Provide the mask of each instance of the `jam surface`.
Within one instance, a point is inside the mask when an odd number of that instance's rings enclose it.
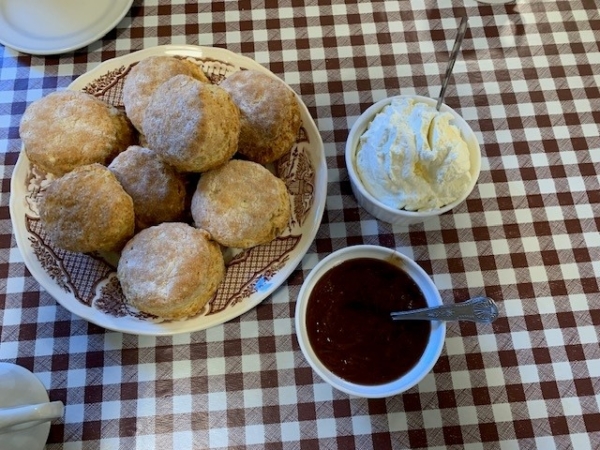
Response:
[[[371,258],[358,258],[343,262],[327,271],[318,281],[310,294],[306,316],[308,338],[317,356],[329,370],[347,381],[364,385],[377,385],[395,380],[415,366],[424,352],[431,330],[430,321],[392,321],[390,312],[427,307],[426,299],[417,284],[399,267],[389,262]]]

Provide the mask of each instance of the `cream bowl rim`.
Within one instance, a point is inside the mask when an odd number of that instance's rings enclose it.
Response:
[[[410,98],[435,107],[437,101],[429,97],[403,94],[382,99],[373,104],[360,115],[351,128],[345,145],[345,161],[349,176],[355,186],[367,200],[377,207],[390,213],[401,217],[414,218],[427,218],[436,216],[446,213],[465,201],[477,184],[481,169],[481,148],[473,130],[465,120],[453,109],[445,104],[441,105],[440,112],[449,112],[454,118],[461,131],[468,130],[470,136],[465,136],[470,150],[471,172],[471,181],[461,196],[454,201],[440,208],[424,211],[412,211],[393,208],[383,203],[371,194],[364,186],[356,170],[354,160],[359,139],[375,116],[395,99],[400,98]]]

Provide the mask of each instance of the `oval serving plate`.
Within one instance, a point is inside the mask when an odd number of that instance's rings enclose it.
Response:
[[[226,248],[227,273],[215,296],[198,315],[181,321],[165,321],[139,312],[125,302],[115,271],[118,256],[74,253],[57,248],[48,239],[39,219],[37,202],[51,179],[30,164],[24,152],[20,154],[11,179],[10,213],[17,243],[27,267],[35,278],[60,304],[73,313],[93,323],[108,329],[138,335],[170,335],[203,330],[235,318],[253,308],[278,288],[285,281],[300,262],[314,239],[322,217],[326,198],[327,170],[321,136],[304,103],[297,95],[301,109],[302,127],[291,152],[275,163],[271,169],[286,183],[292,199],[292,216],[287,228],[282,235],[270,243],[242,251]],[[273,73],[251,59],[223,49],[206,47],[166,45],[147,49],[106,61],[78,78],[68,88],[72,90],[84,90],[122,109],[122,85],[132,66],[142,59],[153,55],[169,55],[188,59],[199,64],[213,83],[218,83],[236,70],[255,69],[277,78]]]

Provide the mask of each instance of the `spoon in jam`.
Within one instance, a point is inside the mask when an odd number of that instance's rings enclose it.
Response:
[[[490,297],[477,297],[463,302],[450,305],[445,305],[390,313],[392,320],[429,320],[452,321],[461,320],[489,324],[498,318],[499,314],[497,305]]]

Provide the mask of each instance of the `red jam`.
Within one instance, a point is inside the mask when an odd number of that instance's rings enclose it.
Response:
[[[307,307],[306,322],[309,341],[319,360],[332,372],[347,381],[363,385],[378,385],[398,379],[416,365],[424,352],[431,332],[430,321],[393,321],[390,317],[390,312],[427,307],[427,302],[421,290],[408,274],[399,267],[389,262],[372,258],[358,258],[343,262],[327,271],[317,282],[310,295]]]

